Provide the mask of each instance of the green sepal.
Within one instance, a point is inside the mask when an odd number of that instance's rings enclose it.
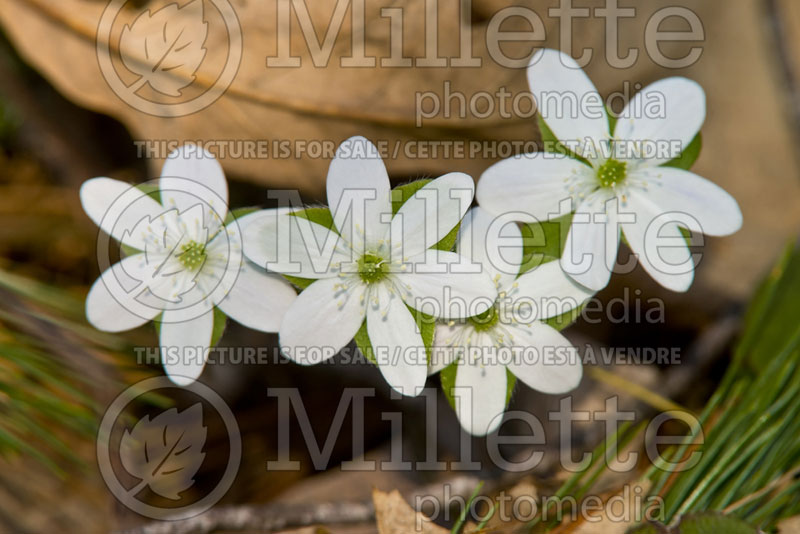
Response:
[[[235,219],[239,219],[245,216],[260,210],[260,208],[256,207],[243,207],[232,210],[228,212],[225,219],[224,224],[227,225],[234,221]]]
[[[522,224],[521,229],[523,241],[523,257],[519,274],[523,274],[541,265],[557,259],[561,257],[573,217],[571,213],[558,218],[542,222]]]
[[[374,351],[368,335],[366,321],[365,320],[354,337],[357,346],[361,353],[373,364],[377,365],[377,361],[374,355]]]
[[[143,252],[131,246],[126,245],[122,243],[119,243],[122,257],[128,257],[139,254]]]
[[[454,362],[440,371],[439,374],[441,388],[449,404],[454,411],[456,407],[455,403],[454,388],[455,388],[458,362]]]
[[[662,166],[677,168],[689,171],[698,159],[702,149],[702,136],[699,132],[688,146],[683,150],[679,156],[662,165]]]
[[[402,205],[414,195],[419,190],[433,181],[430,179],[421,179],[395,187],[392,191],[392,210],[393,216],[396,215]],[[444,251],[452,251],[455,245],[460,227],[460,221],[446,236],[431,248]]]
[[[224,333],[227,323],[227,317],[216,305],[213,310],[214,315],[213,320],[212,334],[210,344],[210,349],[216,346]],[[153,321],[157,337],[160,339],[160,335],[162,322],[162,313],[155,317]]]
[[[406,306],[413,316],[418,327],[426,350],[427,361],[430,362],[436,322],[434,318],[415,309],[406,305]],[[366,319],[354,337],[357,347],[366,358],[373,364],[377,364],[372,345],[367,330]]]
[[[303,290],[310,286],[310,285],[317,280],[311,279],[302,278],[284,274],[282,274],[283,277],[299,289]]]
[[[310,207],[289,213],[289,215],[302,218],[325,227],[338,234],[334,225],[332,215],[328,207]],[[282,276],[298,288],[302,290],[307,288],[317,280],[304,278],[283,274]]]
[[[338,234],[338,232],[335,227],[332,214],[328,207],[311,207],[291,212],[288,215],[303,218],[312,222],[318,224],[327,228]]]
[[[455,412],[455,396],[454,392],[458,367],[458,361],[441,370],[439,374],[441,387],[450,406]],[[510,402],[517,380],[516,376],[506,368],[507,380],[507,386],[505,403],[507,407]]]
[[[218,307],[214,307],[214,319],[210,347],[214,347],[218,344],[224,333],[227,323],[227,317]]]
[[[564,329],[576,321],[581,314],[585,306],[585,302],[579,306],[568,311],[560,315],[541,321],[544,323],[559,331]]]
[[[618,120],[618,118],[614,112],[607,106],[606,106],[609,128],[609,132],[611,132],[612,139],[613,137]]]
[[[580,161],[585,164],[591,166],[588,160],[568,149],[555,135],[540,114],[537,114],[537,120],[542,140],[544,152],[563,154],[573,159]]]
[[[149,182],[147,183],[134,185],[134,187],[140,190],[148,196],[152,197],[157,203],[161,204],[160,190],[158,185]]]

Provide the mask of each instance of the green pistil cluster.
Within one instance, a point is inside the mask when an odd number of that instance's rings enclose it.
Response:
[[[383,259],[375,255],[367,253],[362,256],[358,262],[358,273],[360,277],[365,283],[369,284],[377,282],[384,278],[386,274],[386,264]]]
[[[193,241],[182,245],[180,254],[178,256],[179,261],[185,268],[191,271],[197,270],[202,266],[206,259],[207,255],[205,251],[205,246]]]
[[[481,314],[467,319],[470,324],[474,327],[476,331],[481,332],[487,331],[493,328],[499,322],[499,315],[495,306],[493,306]]]
[[[607,188],[612,188],[624,181],[627,175],[627,163],[618,161],[613,159],[608,159],[597,171],[597,175],[600,185]]]

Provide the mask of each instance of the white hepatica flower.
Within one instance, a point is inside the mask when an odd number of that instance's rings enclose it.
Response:
[[[174,151],[165,162],[158,184],[162,204],[130,184],[104,177],[87,180],[81,188],[80,197],[85,212],[106,234],[136,251],[105,270],[91,288],[85,303],[88,321],[99,330],[117,332],[136,328],[160,315],[160,343],[165,370],[174,382],[183,385],[193,382],[202,372],[211,342],[214,323],[214,307],[244,325],[261,331],[276,332],[284,313],[297,295],[283,279],[243,262],[240,233],[235,222],[226,226],[223,222],[227,214],[227,185],[222,168],[211,154],[188,144]],[[108,262],[107,252],[98,248],[100,262]]]
[[[557,330],[541,321],[564,314],[578,307],[594,293],[571,280],[554,260],[516,277],[522,262],[522,234],[516,225],[506,225],[500,235],[491,215],[480,208],[473,208],[465,217],[459,234],[458,251],[484,267],[497,285],[495,305],[478,317],[436,325],[431,372],[436,372],[458,361],[455,385],[455,408],[462,427],[473,435],[487,435],[501,424],[507,397],[507,370],[534,390],[550,394],[566,393],[578,385],[582,376],[582,365],[572,344]]]
[[[484,273],[454,273],[453,266],[463,263],[457,254],[430,249],[458,224],[472,201],[474,186],[471,177],[460,173],[447,174],[425,185],[403,204],[396,215],[392,217],[391,192],[387,171],[375,147],[361,136],[343,142],[330,166],[327,178],[327,194],[335,231],[291,214],[291,209],[266,210],[242,218],[246,254],[251,261],[277,272],[315,281],[303,291],[288,311],[280,329],[280,342],[285,355],[301,365],[315,364],[333,356],[352,340],[364,322],[381,372],[388,383],[403,395],[418,395],[427,378],[427,355],[419,329],[408,306],[420,309],[417,298],[437,303],[438,316],[448,316],[448,300],[461,300],[481,312],[489,307],[485,297],[494,291],[491,281]],[[464,307],[454,306],[454,313],[465,315]]]
[[[528,70],[528,80],[542,117],[558,139],[574,152],[588,160],[590,166],[572,158],[543,153],[527,154],[498,162],[486,171],[479,182],[477,197],[480,205],[494,213],[525,212],[519,219],[528,222],[556,217],[561,200],[571,199],[576,209],[561,262],[563,268],[581,284],[598,291],[607,285],[617,254],[621,230],[644,269],[658,282],[671,290],[686,291],[693,281],[694,265],[689,248],[681,238],[680,227],[714,236],[730,235],[742,226],[742,214],[734,198],[712,182],[685,170],[662,166],[690,144],[701,128],[706,114],[705,95],[701,87],[693,81],[678,77],[664,79],[644,88],[628,103],[611,133],[605,107],[593,84],[570,56],[554,50],[543,50],[535,55]],[[666,239],[669,243],[657,244],[657,239]]]

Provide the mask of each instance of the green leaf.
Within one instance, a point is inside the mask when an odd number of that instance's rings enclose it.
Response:
[[[523,257],[520,274],[527,272],[545,263],[556,260],[561,257],[574,214],[569,214],[552,220],[520,225],[523,239]]]
[[[692,141],[682,152],[679,156],[663,165],[669,167],[677,168],[685,170],[690,170],[698,158],[702,149],[702,136],[699,132],[696,137]]]

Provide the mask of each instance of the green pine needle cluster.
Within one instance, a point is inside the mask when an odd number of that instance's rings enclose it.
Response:
[[[664,525],[643,525],[630,532],[707,532],[701,528],[692,530],[688,526],[716,525],[714,532],[735,532],[729,528],[719,529],[721,522],[728,521],[743,532],[774,532],[779,520],[800,515],[800,356],[800,250],[800,246],[789,248],[756,293],[750,305],[732,361],[721,383],[699,416],[700,424],[682,443],[664,454],[665,463],[651,468],[644,476],[652,482],[649,494],[663,498]],[[607,470],[606,451],[617,442],[622,449],[644,429],[642,424],[636,427],[624,426],[595,449],[592,464],[586,469],[573,475],[556,493],[555,497],[571,496],[580,501]],[[684,463],[694,453],[701,453],[700,459],[691,468],[675,473],[664,466]],[[529,524],[530,528],[553,528],[561,522],[557,519],[545,523],[539,517]]]
[[[95,434],[98,409],[89,394],[85,376],[62,358],[68,352],[80,358],[75,347],[83,347],[83,343],[107,343],[106,337],[94,332],[82,323],[82,300],[64,291],[0,270],[0,456],[7,459],[21,455],[33,457],[59,475],[64,475],[63,462],[78,462],[73,445],[75,439],[91,439]],[[65,353],[57,354],[56,345]]]
[[[701,460],[691,469],[674,476],[668,471],[654,470],[649,474],[654,483],[652,492],[664,496],[667,522],[700,511],[718,511],[743,520],[766,531],[773,530],[778,520],[800,514],[800,376],[800,300],[800,248],[790,248],[759,290],[749,309],[741,338],[735,351],[732,364],[701,416],[705,431]],[[672,452],[672,461],[680,461],[693,446],[694,438]]]

